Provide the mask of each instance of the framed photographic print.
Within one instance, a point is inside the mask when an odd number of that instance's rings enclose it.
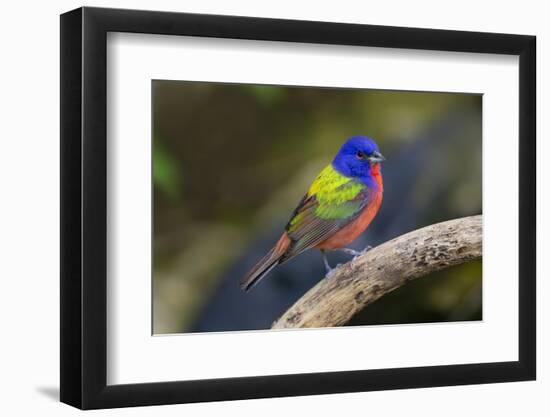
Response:
[[[85,409],[531,380],[536,375],[535,328],[535,38],[531,36],[114,9],[82,8],[61,15],[61,401]]]

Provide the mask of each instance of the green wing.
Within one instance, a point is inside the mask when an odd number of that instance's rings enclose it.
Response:
[[[308,191],[294,211],[292,216],[285,229],[292,242],[287,252],[281,260],[283,262],[324,241],[355,219],[369,202],[369,190],[365,185],[352,179],[346,177],[336,172],[330,165],[321,172]]]

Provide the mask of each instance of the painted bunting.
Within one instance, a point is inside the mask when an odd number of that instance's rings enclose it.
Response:
[[[330,164],[323,169],[313,182],[293,213],[282,235],[275,245],[252,269],[241,281],[240,285],[246,292],[276,266],[311,248],[320,249],[327,272],[331,270],[324,251],[331,250],[340,250],[355,256],[361,253],[345,247],[355,240],[367,227],[376,215],[382,202],[383,186],[380,163],[385,160],[374,140],[365,136],[355,136],[348,139],[342,146]]]

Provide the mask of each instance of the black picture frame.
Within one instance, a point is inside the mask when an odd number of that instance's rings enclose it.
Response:
[[[84,7],[61,15],[61,357],[61,401],[82,409],[88,409],[289,396],[533,380],[536,376],[536,204],[536,147],[535,143],[536,71],[536,38],[532,36],[304,21],[147,11],[93,8]],[[519,361],[506,362],[267,376],[119,385],[107,385],[106,246],[107,242],[106,41],[108,32],[121,32],[329,44],[515,55],[519,56],[519,292]]]

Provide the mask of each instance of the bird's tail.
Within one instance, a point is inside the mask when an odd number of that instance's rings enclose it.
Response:
[[[240,286],[244,291],[248,291],[255,285],[275,267],[280,263],[282,256],[286,253],[291,241],[285,232],[283,234],[277,243],[249,272],[240,282]]]

